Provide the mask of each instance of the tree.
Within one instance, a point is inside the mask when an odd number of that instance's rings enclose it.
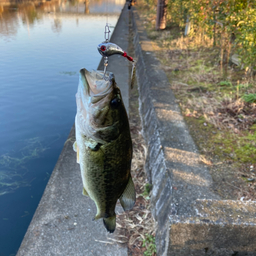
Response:
[[[157,11],[156,26],[156,30],[161,30],[166,28],[166,21],[167,5],[167,0],[158,0],[157,7]]]

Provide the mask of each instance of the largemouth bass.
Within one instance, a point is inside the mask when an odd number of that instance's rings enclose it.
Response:
[[[136,198],[134,185],[130,174],[132,154],[132,145],[127,114],[122,99],[120,90],[116,85],[113,73],[107,72],[104,77],[103,72],[93,70],[90,72],[85,69],[81,69],[80,73],[78,89],[76,96],[77,112],[75,119],[76,135],[76,141],[73,147],[77,154],[77,161],[80,165],[83,187],[83,194],[88,196],[95,202],[97,209],[97,213],[94,219],[103,218],[103,222],[106,228],[110,233],[114,232],[116,224],[116,219],[115,208],[118,198],[124,210],[129,210],[134,206]]]

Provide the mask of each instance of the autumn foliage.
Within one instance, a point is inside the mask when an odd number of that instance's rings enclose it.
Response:
[[[185,27],[187,22],[191,23],[190,36],[199,33],[213,39],[213,45],[220,47],[222,52],[221,57],[221,62],[225,62],[229,61],[230,53],[231,51],[238,54],[240,58],[240,65],[245,68],[251,71],[256,68],[256,2],[253,0],[198,0],[194,1],[184,0],[169,0],[168,7],[168,17],[170,22],[175,23],[181,27]]]

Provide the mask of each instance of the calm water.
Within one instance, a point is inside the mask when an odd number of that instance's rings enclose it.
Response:
[[[83,1],[79,3],[72,1],[47,2],[43,5],[22,5],[9,8],[0,9],[0,256],[15,255],[18,249],[42,195],[46,185],[74,121],[76,109],[75,98],[78,82],[78,71],[83,67],[90,69],[96,69],[100,60],[100,56],[95,47],[104,40],[104,29],[106,20],[114,27],[125,1],[97,1],[90,0],[89,4]],[[108,18],[106,18],[105,12],[109,13]]]

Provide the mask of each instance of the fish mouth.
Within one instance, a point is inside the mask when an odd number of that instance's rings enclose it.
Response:
[[[103,71],[94,70],[90,71],[89,71],[84,68],[80,70],[81,77],[84,78],[84,84],[87,90],[88,95],[93,96],[102,97],[108,94],[113,90],[114,76],[112,72],[106,72],[105,76]]]

